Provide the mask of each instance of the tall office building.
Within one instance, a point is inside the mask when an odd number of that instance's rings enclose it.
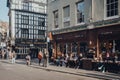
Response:
[[[7,0],[7,6],[9,9],[9,14],[8,12],[9,18],[9,37],[11,45],[13,50],[15,49],[18,58],[23,58],[27,55],[26,54],[30,53],[30,54],[32,58],[37,57],[38,51],[41,50],[46,47],[46,0]]]
[[[84,57],[94,57],[91,55],[94,55],[97,57],[98,57],[100,53],[106,53],[108,50],[111,54],[110,53],[111,58],[112,53],[119,52],[120,52],[120,36],[119,38],[120,30],[120,0],[49,0],[48,3],[48,29],[50,33],[51,45],[52,49],[53,56],[56,57],[63,54],[70,54],[74,53],[77,54],[82,53]],[[89,54],[87,53],[92,53],[94,54]]]

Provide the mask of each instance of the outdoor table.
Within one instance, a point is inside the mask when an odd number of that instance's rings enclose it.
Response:
[[[120,71],[120,63],[107,62],[102,62],[104,64],[105,68],[106,71],[114,73],[119,73]],[[98,70],[98,65],[100,62],[92,61],[92,70]]]
[[[88,70],[92,70],[92,59],[84,59],[82,60],[83,64],[82,62],[82,68]]]

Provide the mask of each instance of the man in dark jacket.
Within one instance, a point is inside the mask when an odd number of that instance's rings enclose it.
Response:
[[[43,62],[43,67],[47,67],[47,51],[46,48],[43,54],[44,64]]]

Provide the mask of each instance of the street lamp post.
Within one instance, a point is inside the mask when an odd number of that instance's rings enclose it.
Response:
[[[49,66],[49,56],[48,45],[49,41],[48,34],[48,15],[46,15],[46,32],[47,44],[46,46],[47,50],[47,66]],[[46,2],[46,13],[48,13],[48,0]]]

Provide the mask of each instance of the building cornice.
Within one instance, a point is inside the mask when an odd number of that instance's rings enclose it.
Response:
[[[24,12],[36,14],[40,14],[46,16],[48,14],[45,13],[35,12],[23,10],[17,9],[10,9],[12,10],[22,12]]]
[[[53,30],[48,32],[52,32],[53,35],[65,33],[77,31],[86,29],[87,27],[87,25],[85,24],[83,25],[77,26],[69,27],[61,29]]]
[[[110,25],[119,24],[120,22],[120,17],[112,19],[111,19],[98,21],[93,23],[94,26],[97,27],[102,27]]]
[[[89,27],[91,25],[94,27],[92,29],[98,28],[102,27],[115,25],[120,24],[120,17],[116,18],[107,20],[103,20],[94,22],[92,22],[89,24],[85,24],[77,26],[69,27],[66,28],[53,30],[52,30],[48,32],[52,32],[53,35],[65,33],[78,31],[83,30],[89,29],[88,25]]]

